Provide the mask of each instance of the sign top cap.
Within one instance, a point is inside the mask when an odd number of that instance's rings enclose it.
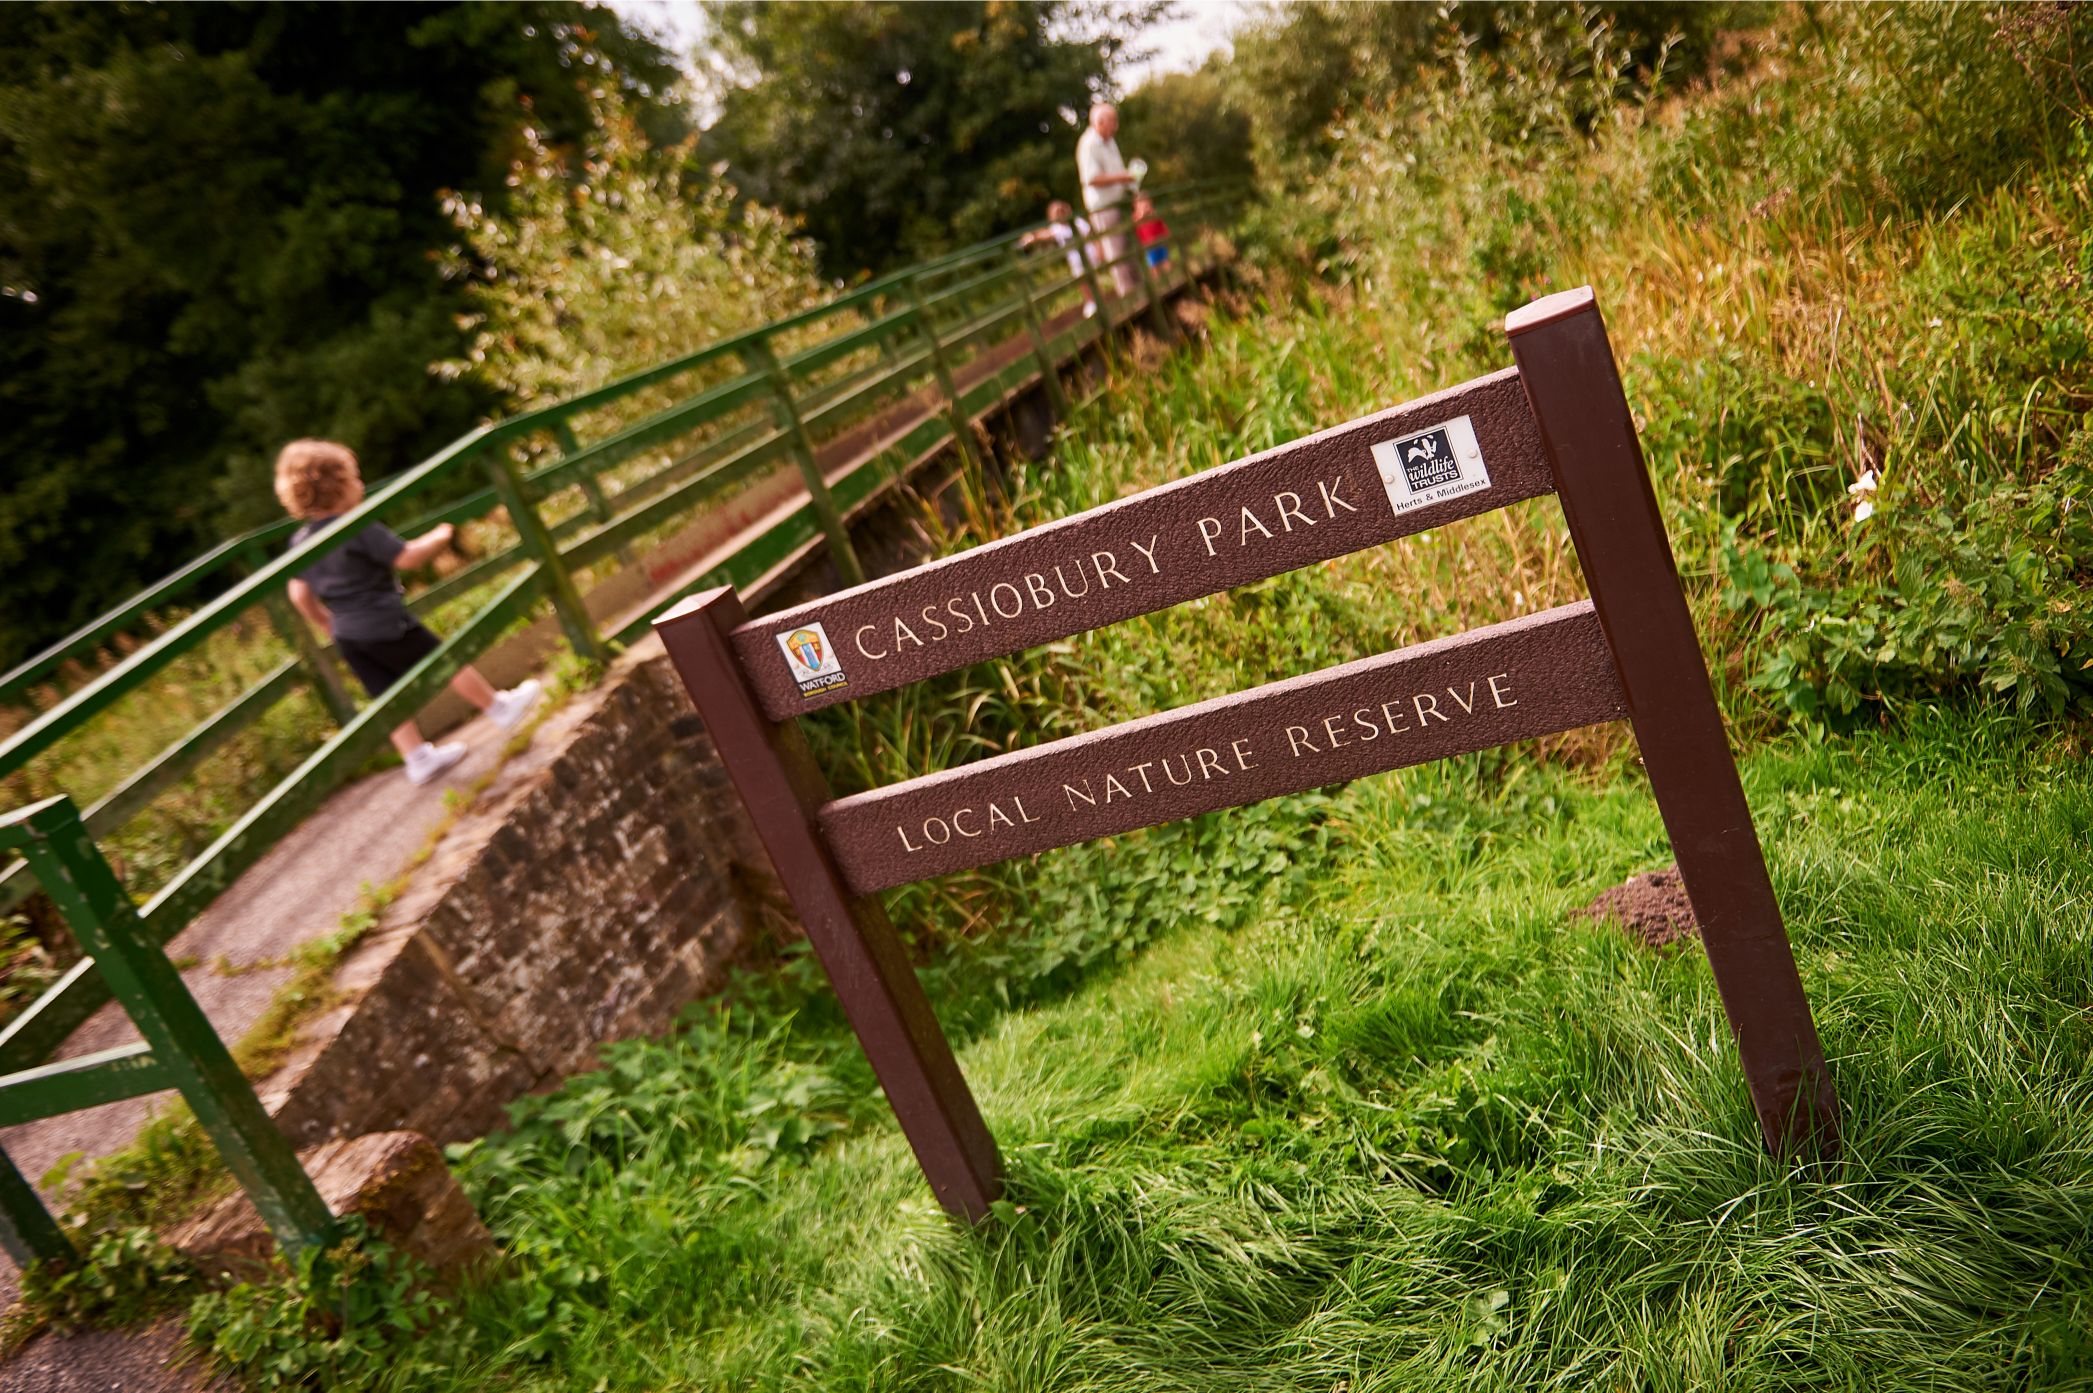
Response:
[[[1595,303],[1594,290],[1588,285],[1543,297],[1513,311],[1506,317],[1505,330],[1508,336],[1515,336],[1592,307]]]

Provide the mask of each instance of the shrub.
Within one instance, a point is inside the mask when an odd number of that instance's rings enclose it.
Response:
[[[34,1262],[22,1272],[20,1301],[0,1335],[0,1358],[31,1333],[46,1326],[62,1333],[90,1327],[116,1327],[134,1324],[178,1304],[191,1292],[195,1278],[190,1263],[148,1228],[136,1227],[97,1233],[77,1262]]]
[[[2020,709],[2056,713],[2093,692],[2093,506],[2093,431],[2085,431],[2060,467],[2029,486],[2004,483],[1965,503],[1889,497],[1855,528],[1843,565],[1819,565],[1805,572],[1763,550],[1738,546],[1733,529],[1722,552],[1726,604],[1755,616],[1764,630],[1753,684],[1800,718],[1848,718],[1868,704],[1892,705],[1971,686],[2009,698]]]
[[[524,153],[510,171],[506,211],[496,212],[469,193],[451,193],[445,205],[463,239],[445,258],[445,275],[467,281],[477,316],[467,357],[435,366],[440,375],[482,381],[519,409],[544,404],[787,314],[822,294],[809,244],[793,237],[784,217],[756,205],[735,208],[735,190],[721,181],[687,189],[674,163],[654,148],[615,95],[594,95],[597,118],[590,146],[577,158],[546,143],[543,132],[526,128]]]
[[[1438,58],[1402,91],[1339,129],[1341,152],[1321,182],[1264,218],[1267,271],[1305,253],[1350,303],[1341,318],[1363,343],[1383,342],[1387,399],[1503,366],[1502,313],[1533,296],[1586,282],[1598,288],[1685,578],[1710,646],[1739,678],[1731,702],[1782,719],[1851,720],[1867,707],[1967,690],[2000,693],[2024,707],[2056,712],[2085,697],[2083,442],[2065,451],[2093,392],[2093,337],[2083,306],[2093,270],[2093,144],[2085,127],[2093,9],[1890,6],[1784,12],[1737,76],[1679,103],[1651,99],[1661,77],[1630,78],[1629,50],[1595,12],[1499,9],[1491,45],[1443,25]],[[1856,528],[1850,488],[1872,489],[1875,516]]]

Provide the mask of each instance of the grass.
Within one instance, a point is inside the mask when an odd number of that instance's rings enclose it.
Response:
[[[1762,1154],[1711,978],[1697,949],[1656,956],[1568,911],[1668,853],[1642,784],[1473,758],[1046,858],[1036,871],[1043,900],[1169,868],[1118,919],[1094,918],[1087,966],[1013,987],[1009,941],[941,961],[932,988],[1011,1169],[1011,1203],[973,1234],[942,1221],[822,987],[799,963],[665,1041],[613,1046],[607,1069],[521,1107],[516,1132],[467,1149],[460,1171],[515,1265],[466,1301],[464,1343],[414,1387],[1379,1388],[1983,1388],[2084,1386],[2093,1376],[2093,1125],[2088,980],[2093,980],[2093,777],[2075,754],[1998,713],[1923,718],[1848,744],[1788,739],[1747,762],[1748,785],[1846,1107],[1847,1152],[1827,1165],[1784,1167]],[[1252,850],[1272,873],[1248,878],[1232,851]]]
[[[1360,116],[1338,163],[1277,210],[1261,241],[1272,273],[1212,324],[1204,354],[1156,364],[1107,411],[1090,412],[973,537],[1070,513],[1503,365],[1500,314],[1536,292],[1598,284],[1728,713],[1754,742],[1745,777],[1846,1110],[1846,1151],[1829,1163],[1785,1167],[1763,1154],[1703,954],[1652,955],[1570,911],[1669,851],[1629,748],[1615,731],[1449,763],[909,889],[888,902],[926,945],[925,975],[1010,1165],[1010,1202],[980,1231],[959,1232],[937,1214],[825,990],[802,957],[750,978],[670,1040],[612,1046],[603,1071],[517,1107],[515,1130],[461,1150],[460,1172],[513,1261],[398,1386],[1039,1388],[2065,1388],[2093,1386],[2093,1121],[2088,1121],[2093,790],[2083,759],[2082,625],[2086,335],[2065,286],[2083,283],[2091,151],[1963,12],[1792,16],[1732,78],[1674,104],[1594,103],[1610,79],[1602,42],[1458,59],[1412,103]],[[1558,512],[1546,500],[824,715],[813,735],[840,785],[865,787],[1574,598],[1581,586]],[[2024,159],[1940,131],[1928,92],[2020,121]],[[1884,482],[1864,528],[1846,486],[1871,466]]]

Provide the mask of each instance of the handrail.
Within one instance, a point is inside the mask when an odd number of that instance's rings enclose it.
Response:
[[[650,387],[736,355],[749,346],[867,304],[911,279],[952,271],[982,259],[1048,225],[1042,220],[874,279],[829,300],[555,402],[528,409],[499,423],[513,439],[533,434]],[[269,548],[296,529],[295,520],[279,520],[231,537],[0,675],[0,705],[17,701],[35,684],[51,676],[68,661],[89,652],[148,613],[167,604],[252,547]],[[422,526],[479,515],[496,505],[492,490],[484,490],[417,521]],[[904,328],[911,311],[904,308],[887,313],[851,333],[873,343],[886,335],[872,331],[883,324],[888,334]],[[1150,197],[1183,200],[1190,192],[1219,186],[1229,181],[1197,180],[1152,190]],[[809,369],[850,351],[832,352],[834,344],[821,344],[786,357],[782,366],[794,370],[814,354],[829,354],[805,365]],[[966,287],[943,287],[925,298],[931,307],[961,293]],[[0,746],[0,773],[14,767],[12,754]]]
[[[514,421],[499,425],[478,427],[421,463],[390,479],[332,526],[256,570],[245,579],[185,618],[154,642],[133,651],[61,703],[40,713],[0,745],[0,774],[14,771],[217,629],[226,620],[309,567],[311,563],[349,541],[389,505],[412,494],[449,470],[455,461],[513,433]]]
[[[297,526],[292,519],[257,527],[220,543],[132,597],[0,675],[0,703],[12,702],[30,687],[57,672],[68,660],[94,649],[144,615],[178,597],[221,566],[237,559],[246,548],[285,536]]]

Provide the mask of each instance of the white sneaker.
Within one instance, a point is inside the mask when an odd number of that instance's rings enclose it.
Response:
[[[498,692],[486,713],[491,721],[504,731],[514,730],[527,718],[543,698],[542,684],[535,679],[528,679],[513,688]]]
[[[425,741],[406,755],[404,761],[406,774],[411,783],[417,786],[425,785],[464,758],[469,751],[465,743],[453,742],[438,746]]]

